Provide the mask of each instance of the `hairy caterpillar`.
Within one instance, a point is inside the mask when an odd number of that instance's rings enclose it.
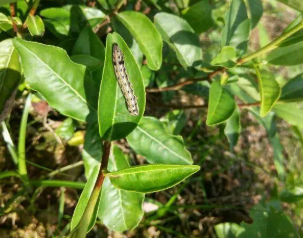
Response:
[[[112,57],[115,74],[116,78],[117,78],[118,84],[122,92],[127,104],[127,108],[130,114],[134,116],[138,116],[139,114],[139,110],[137,101],[137,97],[134,94],[134,93],[131,82],[129,81],[124,61],[124,57],[122,52],[118,45],[114,42],[112,52],[113,56]]]

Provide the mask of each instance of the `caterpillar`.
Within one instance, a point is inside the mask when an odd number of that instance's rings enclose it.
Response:
[[[134,94],[134,93],[131,82],[129,80],[126,69],[125,65],[124,58],[122,51],[119,47],[118,44],[114,43],[113,45],[112,54],[112,58],[114,69],[115,75],[119,86],[126,101],[127,107],[128,110],[130,114],[134,116],[138,116],[139,114],[139,110],[137,101],[137,97]]]

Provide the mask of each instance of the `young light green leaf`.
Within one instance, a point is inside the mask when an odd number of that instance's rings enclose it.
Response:
[[[221,223],[215,226],[216,236],[217,234],[218,238],[235,238],[239,237],[239,236],[244,230],[244,228],[239,225],[235,223],[231,223],[225,222],[226,223]]]
[[[129,168],[106,174],[106,176],[110,178],[111,183],[116,187],[123,190],[133,191],[143,193],[148,193],[160,191],[174,186],[193,174],[199,171],[201,167],[194,165],[161,165],[150,165],[136,166]]]
[[[303,188],[301,187],[293,187],[295,188],[288,189],[284,189],[281,193],[279,197],[281,201],[289,203],[296,203],[301,200],[303,199]]]
[[[235,62],[236,58],[236,52],[234,47],[230,46],[224,46],[221,50],[220,54],[218,55],[212,60],[211,64],[215,66],[222,66],[226,68],[232,68],[236,66],[238,64]]]
[[[123,40],[117,33],[107,35],[105,62],[101,84],[99,98],[98,116],[99,118],[99,128],[100,136],[105,140],[117,140],[125,137],[134,130],[144,114],[145,106],[145,91],[142,76],[139,68],[135,60],[126,44]],[[114,67],[112,59],[113,45],[115,42],[122,51],[124,56],[124,62],[129,81],[132,85],[134,95],[137,97],[139,112],[139,116],[134,116],[130,114],[127,108],[126,101],[118,84],[114,71]]]
[[[285,180],[285,178],[284,158],[283,151],[284,149],[280,141],[280,139],[278,135],[278,133],[277,133],[272,137],[270,137],[268,138],[271,145],[273,149],[274,155],[274,164],[281,182]]]
[[[34,36],[43,36],[45,29],[44,24],[41,18],[37,15],[34,16],[30,15],[29,16],[27,20],[28,24],[28,28],[31,35]]]
[[[15,100],[16,89],[20,81],[21,73],[21,67],[18,54],[14,47],[11,39],[8,39],[0,42],[0,124],[10,112],[13,106],[14,98]]]
[[[183,18],[187,21],[194,30],[195,32],[199,34],[206,31],[213,26],[214,23],[211,15],[212,11],[211,10],[209,1],[202,0],[191,6],[190,7],[183,10],[182,13]]]
[[[225,88],[221,86],[219,82],[213,82],[211,85],[210,92],[208,110],[207,119],[206,124],[209,126],[218,124],[223,122],[230,118],[233,113],[235,109],[235,101],[233,97]]]
[[[146,56],[147,60],[147,64],[149,68],[153,70],[157,70],[161,67],[162,63],[162,49],[163,45],[162,41],[161,36],[156,28],[152,22],[143,14],[139,12],[131,11],[125,11],[120,13],[116,16],[119,21],[121,21],[130,32],[138,43],[142,52]]]
[[[236,108],[234,111],[234,112],[231,117],[227,120],[225,130],[224,128],[224,132],[229,142],[230,146],[230,150],[233,151],[233,150],[236,145],[238,141],[239,136],[241,132],[240,113],[239,109],[237,106]]]
[[[266,59],[270,64],[276,65],[289,66],[294,65],[298,65],[303,63],[303,54],[301,53],[303,50],[303,42],[299,42],[294,44],[293,44],[282,47],[279,47],[275,49],[269,53]]]
[[[155,72],[149,69],[148,66],[144,65],[141,68],[142,77],[143,77],[144,86],[147,87],[151,87],[154,82],[155,76]]]
[[[154,21],[156,26],[160,33],[164,41],[171,47],[173,51],[175,51],[178,59],[182,66],[186,69],[190,67],[195,67],[199,65],[202,59],[202,52],[200,44],[198,37],[194,32],[194,31],[191,27],[186,21],[179,17],[175,15],[162,12],[155,15]]]
[[[0,31],[9,32],[13,31],[13,26],[11,18],[10,18],[4,14],[0,12]]]
[[[14,40],[14,44],[21,58],[23,65],[26,80],[33,89],[37,91],[47,100],[50,105],[61,113],[68,116],[84,122],[90,111],[96,114],[98,91],[93,80],[89,77],[85,75],[85,67],[81,65],[73,63],[69,58],[65,51],[60,48],[26,41],[16,38]]]
[[[273,110],[277,115],[288,122],[289,124],[297,126],[301,128],[303,127],[303,123],[302,125],[303,119],[303,106],[297,103],[289,103],[285,104],[280,103],[282,104],[276,104]]]
[[[89,55],[97,59],[103,64],[105,59],[105,48],[102,42],[92,30],[90,26],[85,26],[82,30],[76,42],[75,43],[72,53],[74,55]]]
[[[122,190],[118,189],[111,184],[110,179],[106,177],[102,186],[100,202],[98,216],[102,223],[106,225],[109,229],[118,232],[122,232],[127,230],[131,230],[136,227],[142,218],[143,214],[142,205],[144,198],[144,194],[140,193]],[[110,157],[108,166],[108,170],[112,172],[130,167],[129,166],[128,162],[123,153],[119,148],[115,146]]]
[[[293,102],[298,101],[302,101],[303,99],[303,75],[301,74],[299,75],[298,75],[294,78],[290,80],[283,86],[281,96],[279,100],[280,101]]]
[[[172,135],[167,133],[164,128],[162,124],[158,119],[151,117],[144,117],[136,128],[132,133],[127,136],[127,141],[135,151],[139,154],[144,155],[149,163],[164,164],[191,164],[193,163],[190,152],[185,148],[182,137]]]
[[[100,168],[100,166],[95,166],[93,169],[92,173],[88,179],[88,180],[83,190],[79,199],[72,218],[71,225],[71,231],[72,231],[76,228],[80,221],[84,213],[91,195],[93,191],[99,172]],[[97,215],[97,212],[95,212],[94,215],[95,216],[91,218],[91,221],[94,223],[96,219]]]
[[[65,140],[69,140],[74,134],[75,131],[74,130],[73,119],[69,118],[66,118],[62,123],[55,131],[57,135]]]
[[[279,98],[281,94],[281,89],[279,85],[276,81],[273,74],[269,73],[270,72],[262,71],[260,72],[258,68],[254,68],[256,69],[256,73],[259,81],[259,85],[261,100],[261,105],[260,116],[264,118],[273,107]]]
[[[233,0],[231,4],[230,8],[226,13],[224,19],[225,25],[222,31],[221,38],[222,36],[221,46],[232,46],[238,51],[239,55],[243,55],[247,49],[247,43],[250,31],[250,20],[248,19],[246,6],[243,0]]]
[[[263,14],[263,6],[261,0],[247,0],[248,8],[249,13],[250,13],[251,27],[252,29],[257,25],[261,18]]]

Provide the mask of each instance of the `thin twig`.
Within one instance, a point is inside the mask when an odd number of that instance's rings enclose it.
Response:
[[[161,107],[162,108],[179,109],[186,109],[203,108],[207,108],[208,106],[208,104],[198,105],[185,105],[167,104],[151,104],[151,106]],[[253,102],[255,103],[241,104],[236,105],[240,108],[244,108],[248,107],[259,106],[260,104],[260,102]]]
[[[15,7],[15,3],[10,3],[10,9],[11,17],[14,18],[16,16]],[[14,20],[14,19],[12,19],[13,29],[16,34],[18,34],[18,28]]]
[[[104,140],[103,149],[103,153],[101,162],[101,166],[99,174],[97,180],[95,184],[95,189],[99,188],[99,189],[101,188],[105,177],[104,174],[104,170],[108,169],[107,168],[110,152],[111,146],[111,142],[105,141]]]
[[[187,85],[188,85],[192,84],[196,82],[209,80],[220,73],[222,73],[226,71],[226,68],[221,68],[219,69],[214,71],[208,75],[204,77],[200,78],[197,78],[189,79],[183,82],[181,82],[175,85],[161,88],[146,88],[146,92],[151,93],[161,92],[168,91],[174,91],[179,89]]]
[[[22,30],[25,30],[23,29],[27,28],[27,20],[29,16],[34,16],[37,9],[39,5],[40,1],[41,0],[35,0],[31,9],[27,17],[22,26]]]

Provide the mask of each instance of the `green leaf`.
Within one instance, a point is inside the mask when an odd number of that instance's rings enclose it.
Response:
[[[95,84],[98,88],[100,87],[101,79],[102,79],[103,67],[104,62],[102,62],[97,59],[96,58],[89,55],[73,55],[72,57],[71,55],[71,60],[76,63],[79,64],[86,66],[87,72],[90,76],[95,82]]]
[[[272,51],[269,54],[266,59],[270,64],[276,65],[289,66],[294,65],[298,65],[303,63],[303,54],[301,53],[303,50],[303,42],[299,42],[299,43],[292,44],[287,46],[277,48]]]
[[[117,140],[125,137],[134,130],[144,114],[145,104],[145,91],[142,76],[139,68],[135,60],[126,44],[123,40],[117,33],[107,35],[106,51],[105,66],[104,64],[103,76],[100,89],[98,114],[99,120],[99,128],[100,136],[105,140]],[[124,56],[125,67],[128,75],[128,78],[132,85],[134,92],[134,94],[137,98],[139,110],[139,116],[132,116],[127,109],[126,101],[119,86],[114,72],[114,68],[112,60],[112,49],[114,43],[117,43],[122,51]]]
[[[57,135],[65,140],[69,140],[74,134],[75,131],[74,130],[73,119],[69,118],[66,118],[62,123],[55,131]]]
[[[148,66],[144,65],[143,65],[141,69],[141,71],[143,79],[144,85],[145,87],[149,87],[153,85],[155,78],[155,72],[149,69]]]
[[[118,20],[122,22],[132,35],[139,45],[141,50],[147,59],[147,64],[149,68],[153,70],[159,70],[162,64],[162,49],[163,45],[161,37],[158,31],[152,22],[143,14],[139,12],[131,11],[126,11],[121,13],[116,16]]]
[[[98,0],[98,1],[104,9],[109,10],[114,8],[116,3],[117,3],[118,0]]]
[[[222,66],[226,68],[232,68],[236,66],[237,64],[235,61],[237,57],[236,56],[236,52],[234,47],[228,46],[224,46],[221,50],[220,54],[218,55],[212,60],[211,64],[215,66]]]
[[[4,14],[0,12],[0,32],[5,31],[3,32],[8,32],[13,31],[13,27],[11,18],[10,18]]]
[[[120,189],[138,192],[143,193],[149,193],[164,190],[173,186],[181,182],[188,177],[200,170],[200,167],[195,165],[145,165],[141,166],[136,166],[129,168],[106,174],[110,179],[111,183],[116,187]]]
[[[57,37],[61,39],[64,38],[69,35],[69,33],[71,29],[71,15],[69,10],[62,8],[47,8],[49,9],[44,9],[40,11],[40,15],[45,18],[43,21],[47,29]],[[77,29],[73,29],[73,31],[78,31],[78,26],[77,24]]]
[[[295,238],[299,238],[295,227],[292,223],[289,217],[281,212],[276,210],[272,207],[268,208],[265,208],[260,205],[255,205],[250,211],[250,216],[253,218],[254,222],[253,224],[243,224],[242,227],[246,230],[240,234],[237,238],[250,238],[254,237],[271,238],[292,237]]]
[[[105,48],[103,44],[96,34],[93,32],[90,26],[85,26],[82,30],[76,42],[75,43],[72,53],[74,55],[87,55],[92,56],[97,59],[103,64],[105,59]]]
[[[233,97],[225,88],[221,86],[219,82],[213,82],[211,85],[210,92],[208,110],[207,119],[206,124],[209,126],[222,123],[223,122],[230,118],[233,113],[235,109],[235,101]]]
[[[191,6],[190,7],[183,10],[182,13],[183,18],[187,21],[194,30],[198,34],[206,31],[214,25],[211,13],[212,12],[210,6],[209,1],[205,0],[202,0]]]
[[[247,0],[248,8],[249,13],[250,13],[251,27],[252,29],[257,25],[261,18],[263,14],[263,6],[261,0]]]
[[[286,5],[298,11],[303,12],[303,2],[300,0],[276,0],[278,1],[285,4]]]
[[[250,20],[248,19],[246,6],[243,0],[233,0],[231,4],[230,8],[226,13],[224,19],[225,25],[222,31],[221,38],[222,38],[221,45],[224,46],[232,46],[238,51],[239,55],[243,55],[247,49],[247,44],[249,36],[250,30]]]
[[[82,154],[83,162],[84,160],[85,174],[86,178],[89,178],[93,171],[95,167],[100,165],[101,157],[102,159],[103,149],[102,140],[101,140],[98,129],[99,125],[95,122],[96,123],[88,123],[86,133],[85,132],[84,145]]]
[[[44,24],[41,18],[37,15],[34,16],[30,15],[27,19],[28,23],[28,27],[29,31],[32,36],[43,36],[45,29]]]
[[[179,135],[183,129],[186,124],[187,120],[186,121],[186,116],[184,112],[179,110],[174,110],[169,112],[164,116],[166,117],[161,118],[161,122],[164,123],[165,123],[165,125],[167,132],[173,135]]]
[[[294,78],[288,81],[282,88],[282,92],[279,101],[284,101],[289,102],[302,101],[303,99],[303,75],[301,74],[299,75],[298,75]]]
[[[278,136],[278,133],[276,133],[275,136],[271,137],[269,137],[269,141],[272,147],[273,147],[274,157],[274,161],[275,167],[277,171],[279,177],[281,181],[284,181],[285,179],[285,173],[284,162],[283,147]]]
[[[297,202],[302,200],[303,198],[303,188],[301,187],[295,187],[291,189],[284,189],[281,193],[279,197],[281,201],[289,203],[297,203]]]
[[[225,130],[224,128],[224,132],[229,142],[230,146],[230,150],[233,151],[234,148],[237,144],[239,136],[241,132],[240,113],[239,109],[237,106],[236,108],[234,111],[234,112],[231,117],[227,120]]]
[[[190,67],[195,67],[200,65],[202,58],[202,52],[200,44],[198,37],[194,32],[194,31],[191,27],[186,21],[179,17],[175,15],[162,12],[155,15],[154,21],[156,26],[160,33],[164,41],[171,47],[173,51],[175,51],[178,59],[182,66],[186,69]]]
[[[302,120],[303,122],[303,109],[302,104],[300,107],[300,104],[296,103],[289,103],[281,104],[276,104],[273,110],[277,115],[287,121],[289,124],[297,126],[301,128],[303,127]]]
[[[93,80],[85,75],[85,67],[74,63],[70,60],[65,51],[60,48],[26,41],[16,38],[14,40],[14,44],[21,58],[24,70],[25,77],[30,86],[37,91],[47,100],[50,105],[61,113],[68,116],[84,122],[90,111],[96,114],[98,91]]]
[[[215,225],[215,230],[218,237],[219,238],[237,238],[244,230],[244,228],[239,225],[235,223],[231,223],[225,222],[227,223],[221,223],[217,225]]]
[[[158,119],[151,117],[144,117],[141,121],[137,127],[132,133],[127,136],[127,140],[130,145],[135,151],[137,153],[145,156],[149,163],[164,164],[191,164],[193,163],[190,152],[185,148],[182,137],[172,135],[167,133],[162,124]]]
[[[83,215],[88,204],[88,202],[92,193],[99,173],[100,167],[101,166],[95,166],[90,176],[89,177],[87,182],[83,190],[79,199],[76,207],[74,211],[71,223],[71,230],[73,230],[76,228],[80,221]],[[94,216],[91,219],[91,223],[94,223],[96,219],[97,215],[97,212],[94,212]]]
[[[142,218],[143,215],[142,204],[144,200],[144,194],[128,191],[118,189],[111,184],[110,179],[106,177],[103,184],[101,192],[101,198],[99,207],[98,216],[102,223],[106,225],[109,229],[117,232],[121,232],[134,229],[138,224]],[[128,162],[123,153],[117,146],[113,147],[113,152],[110,158],[108,166],[108,170],[112,172],[130,167],[129,166]]]
[[[273,107],[279,98],[281,94],[281,89],[279,85],[276,81],[274,75],[268,72],[264,71],[259,72],[259,69],[255,68],[256,69],[256,73],[259,81],[260,94],[261,98],[261,105],[260,116],[264,118]]]
[[[12,39],[8,39],[0,42],[0,124],[10,112],[13,106],[14,101],[17,88],[20,81],[20,77],[21,67],[18,54],[14,47],[12,43]]]

